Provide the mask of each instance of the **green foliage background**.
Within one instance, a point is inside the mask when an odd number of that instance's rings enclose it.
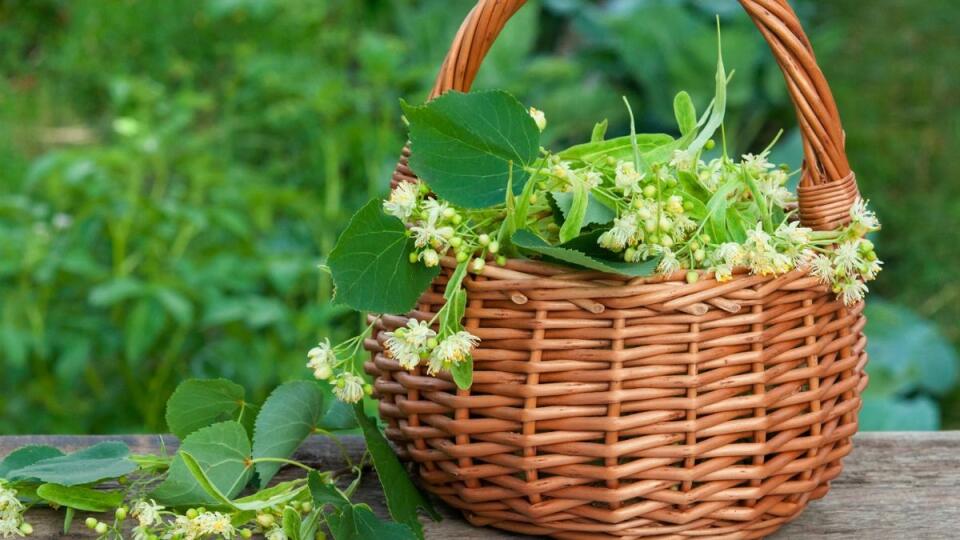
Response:
[[[225,376],[248,388],[257,402],[279,381],[303,376],[304,351],[321,336],[345,337],[359,326],[358,316],[330,304],[330,281],[317,268],[352,211],[384,188],[404,137],[398,100],[422,101],[459,22],[472,3],[467,0],[164,0],[0,0],[0,432],[125,432],[163,429],[163,404],[178,382],[190,376]],[[878,0],[867,9],[857,0],[797,1],[844,115],[852,164],[886,227],[876,240],[887,265],[871,302],[871,386],[863,416],[866,429],[960,427],[960,395],[954,346],[960,342],[960,286],[949,277],[960,264],[956,241],[960,218],[957,156],[960,151],[960,72],[950,67],[960,45],[955,25],[960,8],[949,0]],[[595,3],[578,0],[541,0],[521,12],[492,50],[475,86],[505,88],[547,112],[552,143],[586,139],[595,120],[609,117],[612,134],[628,129],[619,95],[630,97],[644,131],[673,131],[671,100],[676,90],[687,89],[702,110],[712,89],[714,13],[721,15],[726,62],[736,73],[731,88],[727,132],[738,152],[763,148],[781,127],[787,131],[776,159],[799,165],[799,143],[782,79],[758,33],[733,0],[624,0]]]

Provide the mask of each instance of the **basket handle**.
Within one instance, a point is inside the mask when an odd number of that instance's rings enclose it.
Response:
[[[796,15],[787,0],[738,0],[763,35],[783,73],[791,99],[794,103],[802,136],[805,157],[798,191],[800,218],[803,225],[822,230],[835,228],[850,222],[849,209],[859,197],[855,178],[846,156],[844,134],[835,102],[824,75],[818,65],[811,45]],[[479,0],[463,22],[442,65],[430,96],[430,100],[449,90],[468,91],[487,52],[507,21],[525,4],[525,0]],[[393,182],[417,178],[407,166],[409,146],[404,151],[393,177]]]

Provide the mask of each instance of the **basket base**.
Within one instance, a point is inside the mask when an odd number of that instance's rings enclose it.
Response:
[[[749,540],[766,538],[803,513],[809,502],[824,497],[830,489],[829,483],[842,472],[842,463],[838,460],[824,468],[819,485],[807,494],[787,497],[772,495],[753,501],[753,508],[766,508],[760,517],[745,521],[716,520],[708,517],[688,520],[684,523],[669,523],[647,518],[641,518],[614,524],[582,519],[565,519],[552,516],[547,520],[539,521],[508,510],[496,510],[497,504],[490,505],[490,510],[478,511],[476,504],[468,503],[448,490],[428,485],[422,486],[436,495],[449,505],[459,510],[470,524],[477,527],[489,527],[523,535],[547,537],[563,540],[674,540]],[[844,441],[838,448],[844,455],[852,449],[850,441]]]

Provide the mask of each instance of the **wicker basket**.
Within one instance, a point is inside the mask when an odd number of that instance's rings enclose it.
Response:
[[[689,285],[682,275],[642,279],[573,270],[525,260],[511,260],[503,267],[492,265],[464,282],[469,295],[465,326],[483,340],[475,354],[475,383],[469,391],[458,390],[448,376],[431,377],[419,371],[408,372],[382,353],[383,332],[406,324],[406,316],[380,316],[378,336],[367,341],[381,414],[402,456],[417,463],[421,485],[464,513],[472,524],[564,539],[701,538],[747,539],[764,537],[798,515],[810,500],[824,497],[850,449],[866,382],[862,304],[849,309],[802,270],[772,278],[738,272],[730,282],[718,283],[711,276]],[[799,190],[801,220],[808,226],[824,230],[848,221],[848,210],[858,194],[845,154],[838,113],[808,41],[786,0],[740,0],[769,44],[780,65],[797,110],[804,139],[805,165]],[[523,0],[481,0],[465,20],[444,62],[432,96],[450,89],[467,90],[490,44]],[[455,261],[444,259],[445,271],[408,316],[427,320],[442,307],[444,283]],[[394,182],[412,179],[405,153],[394,174]]]

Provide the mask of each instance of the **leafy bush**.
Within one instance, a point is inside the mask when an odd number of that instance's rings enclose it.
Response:
[[[354,209],[383,189],[403,139],[398,97],[416,103],[423,99],[454,31],[473,1],[240,0],[129,2],[108,6],[95,0],[7,0],[0,3],[0,18],[18,22],[0,26],[0,257],[0,432],[112,432],[162,429],[162,405],[179,381],[190,376],[227,376],[245,385],[258,401],[281,380],[301,375],[304,352],[319,335],[348,336],[360,327],[356,318],[328,304],[331,282],[315,268]],[[627,132],[626,112],[618,104],[619,94],[631,98],[643,132],[672,130],[669,99],[678,88],[688,88],[701,109],[712,90],[711,72],[714,13],[721,14],[727,64],[737,72],[731,84],[728,125],[749,151],[763,148],[781,127],[789,129],[777,160],[800,163],[793,116],[780,76],[758,33],[734,2],[545,0],[522,11],[493,48],[476,85],[505,88],[547,112],[562,111],[570,121],[549,131],[558,139],[583,138],[597,118],[608,117],[613,135]],[[877,284],[883,294],[941,322],[949,339],[957,341],[955,287],[942,289],[944,271],[958,256],[947,231],[957,227],[957,191],[950,181],[957,135],[945,126],[956,123],[954,71],[934,69],[955,47],[928,47],[931,64],[919,61],[906,44],[954,39],[955,4],[947,1],[864,11],[852,0],[824,3],[799,1],[848,123],[852,161],[887,227],[877,242],[890,259],[890,273]],[[931,216],[930,225],[915,225],[920,214]],[[919,395],[901,388],[895,395]]]

